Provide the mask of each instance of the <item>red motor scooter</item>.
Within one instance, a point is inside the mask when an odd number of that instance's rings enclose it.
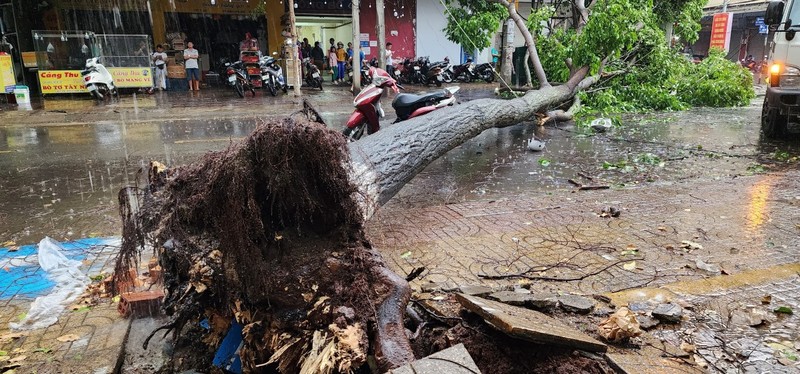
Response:
[[[361,138],[366,127],[368,135],[377,132],[380,128],[379,119],[386,116],[380,101],[385,90],[391,88],[397,93],[401,87],[385,70],[372,67],[370,73],[373,82],[361,91],[354,100],[355,110],[348,120],[343,134],[350,142]],[[411,94],[397,94],[391,105],[395,109],[397,116],[395,123],[419,116],[455,103],[456,99],[454,95],[460,88],[455,86],[430,94],[421,95]]]

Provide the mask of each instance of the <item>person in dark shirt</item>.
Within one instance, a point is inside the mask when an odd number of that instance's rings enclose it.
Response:
[[[324,70],[324,61],[326,57],[324,51],[321,47],[320,42],[316,42],[310,54],[313,61],[314,65],[316,65],[320,72]]]

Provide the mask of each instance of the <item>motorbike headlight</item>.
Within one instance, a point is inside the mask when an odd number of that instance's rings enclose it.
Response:
[[[786,65],[781,73],[780,77],[779,86],[786,88],[800,88],[800,68],[795,67]]]

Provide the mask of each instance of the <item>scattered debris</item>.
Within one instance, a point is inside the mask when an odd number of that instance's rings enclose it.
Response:
[[[609,342],[620,342],[629,339],[629,338],[639,336],[642,332],[636,317],[628,308],[622,307],[613,314],[607,319],[599,323],[598,330],[598,334]]]
[[[388,371],[387,374],[441,374],[445,373],[450,374],[467,374],[480,373],[479,369],[467,351],[463,344],[460,343],[454,346],[438,352],[421,359],[395,369]]]
[[[604,133],[613,126],[612,120],[608,118],[601,117],[593,120],[590,122],[590,126],[595,132],[600,133]]]
[[[601,210],[600,217],[612,217],[616,218],[620,216],[621,213],[620,210],[615,207],[606,207]],[[604,187],[608,188],[608,185]]]
[[[488,295],[494,291],[490,288],[485,286],[475,285],[468,285],[459,287],[459,292],[462,293],[473,296],[477,296],[482,297]]]
[[[637,313],[636,318],[639,323],[639,325],[641,328],[646,330],[656,326],[661,322],[657,319],[652,317],[652,316],[644,314],[638,314]]]
[[[76,334],[66,334],[56,338],[56,340],[63,343],[76,341],[80,339],[80,336]]]
[[[715,275],[719,275],[723,272],[719,265],[715,264],[709,264],[705,262],[699,258],[695,259],[695,264],[698,269],[703,270]]]
[[[683,240],[680,245],[680,247],[685,250],[683,251],[689,252],[693,250],[702,250],[703,246],[698,243],[687,240]]]
[[[150,317],[155,316],[161,313],[161,304],[165,294],[161,291],[143,291],[141,292],[134,292],[121,294],[121,299],[118,305],[118,310],[121,315],[127,318],[133,318]]]
[[[663,322],[674,323],[680,322],[683,314],[683,310],[678,304],[672,303],[666,304],[660,304],[651,312],[652,316],[658,319]]]
[[[531,151],[537,152],[542,151],[545,147],[545,143],[542,141],[538,140],[534,137],[527,141],[527,149]]]
[[[493,301],[462,294],[456,294],[457,300],[467,309],[477,314],[486,320],[490,325],[511,336],[520,339],[543,344],[551,344],[570,347],[595,352],[605,352],[607,349],[606,345],[540,312],[508,305]]]
[[[582,296],[576,295],[566,294],[568,295],[562,295],[558,297],[559,306],[565,311],[583,314],[587,314],[594,310],[595,306],[595,302],[591,299]]]
[[[744,325],[754,327],[759,326],[767,322],[771,322],[774,317],[765,310],[757,307],[753,307],[742,310],[740,309],[731,312],[730,321],[730,325]]]

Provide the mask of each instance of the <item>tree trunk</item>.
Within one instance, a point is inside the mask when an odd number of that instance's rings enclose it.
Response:
[[[514,49],[513,45],[514,35],[514,31],[511,25],[512,20],[508,19],[503,25],[504,29],[502,43],[502,59],[500,71],[500,75],[503,82],[510,85],[513,71],[513,55]]]
[[[352,9],[353,46],[352,69],[352,74],[353,94],[359,92],[361,85],[361,64],[360,53],[361,49],[360,42],[360,18],[359,20],[360,6],[360,0],[353,0],[351,5]]]
[[[293,62],[291,67],[286,67],[293,70],[294,75],[293,90],[294,96],[299,97],[301,96],[301,84],[302,84],[300,63],[298,53],[298,42],[296,24],[296,19],[294,9],[294,0],[289,0],[288,8],[289,7],[290,26],[291,38],[292,42],[290,55]]]
[[[386,47],[385,24],[385,13],[384,0],[376,0],[376,30],[379,54],[379,59],[378,63],[380,68],[386,70]]]
[[[507,8],[511,19],[514,21],[518,29],[525,39],[527,48],[530,55],[530,60],[538,80],[541,88],[549,87],[550,85],[547,78],[540,61],[533,37],[527,28],[525,21],[518,13],[514,4],[506,0],[490,0],[490,1],[501,4]]]
[[[407,183],[430,163],[452,149],[490,128],[510,126],[532,118],[536,113],[571,99],[577,92],[596,82],[599,76],[584,78],[589,70],[584,66],[566,84],[530,91],[522,97],[513,100],[479,99],[408,120],[394,126],[390,126],[349,146],[352,168],[351,180],[356,184],[361,193],[360,203],[368,219],[378,207],[386,203]]]

